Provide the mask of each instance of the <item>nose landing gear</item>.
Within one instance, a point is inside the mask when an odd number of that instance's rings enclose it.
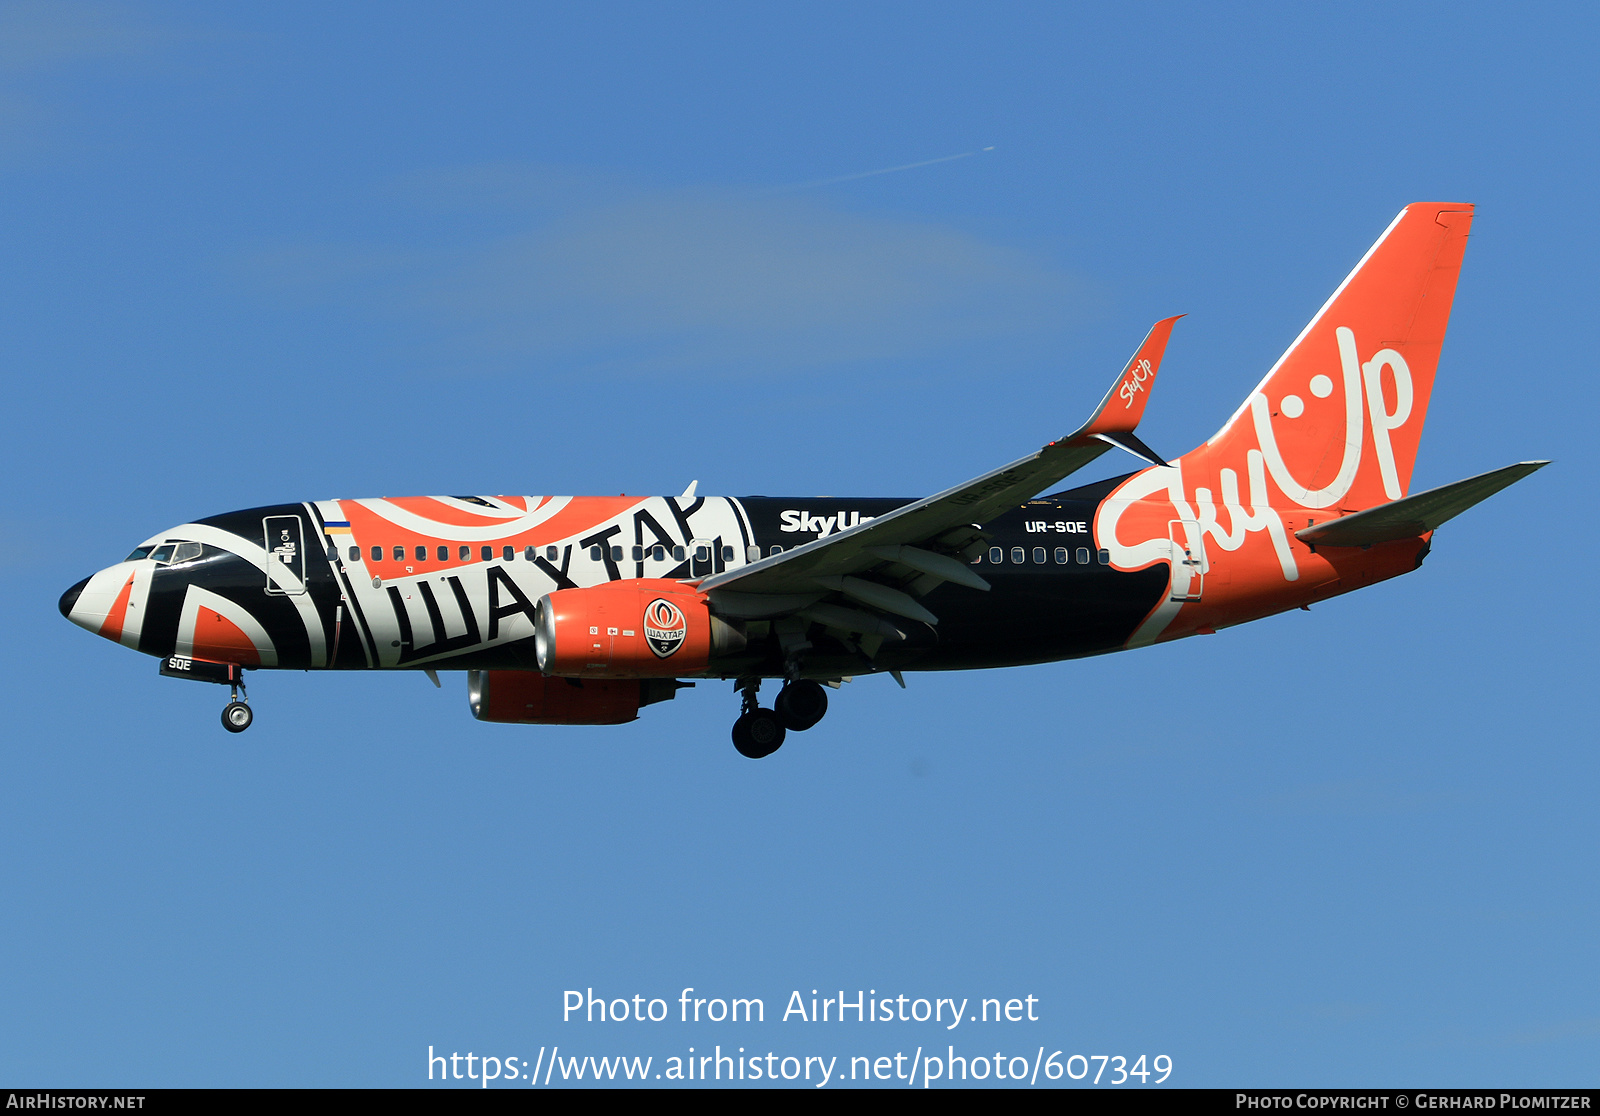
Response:
[[[253,722],[253,712],[249,706],[243,675],[243,668],[238,664],[188,658],[183,656],[173,656],[161,661],[159,673],[164,676],[228,685],[231,691],[231,700],[221,714],[222,726],[231,733],[244,732]]]
[[[248,699],[244,691],[244,684],[241,670],[230,682],[232,686],[230,703],[222,711],[221,719],[224,728],[231,733],[240,733],[248,729],[253,721],[253,712],[247,703]],[[243,701],[240,694],[244,694]]]
[[[231,733],[239,733],[245,731],[251,724],[253,720],[253,714],[251,708],[245,702],[232,701],[224,709],[221,716],[223,727]]]

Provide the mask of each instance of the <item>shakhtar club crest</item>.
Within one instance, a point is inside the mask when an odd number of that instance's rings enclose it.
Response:
[[[670,657],[681,647],[687,636],[687,624],[685,616],[676,605],[665,599],[655,599],[644,611],[644,631],[647,643],[654,654],[660,658]]]

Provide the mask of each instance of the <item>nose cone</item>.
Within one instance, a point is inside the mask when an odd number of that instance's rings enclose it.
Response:
[[[98,572],[67,590],[60,599],[59,607],[68,620],[87,630],[134,647],[142,620],[144,599],[142,591],[135,593],[136,569],[127,562]]]
[[[78,601],[84,589],[92,578],[85,578],[64,592],[59,600],[59,608],[63,617],[70,619],[72,612]]]

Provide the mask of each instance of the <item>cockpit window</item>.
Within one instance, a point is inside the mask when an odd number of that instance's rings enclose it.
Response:
[[[145,559],[149,557],[151,553],[155,548],[151,546],[138,547],[124,559],[124,561],[131,562]]]
[[[202,557],[202,544],[190,541],[179,543],[176,548],[171,559],[174,564],[192,561]]]
[[[149,554],[149,558],[158,563],[166,563],[171,561],[176,544],[170,543],[165,543],[158,546]]]

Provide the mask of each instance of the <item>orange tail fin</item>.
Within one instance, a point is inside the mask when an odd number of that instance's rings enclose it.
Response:
[[[1213,438],[1183,459],[1184,473],[1204,477],[1224,468],[1270,480],[1267,503],[1280,507],[1361,509],[1401,498],[1407,493],[1473,212],[1469,204],[1418,203],[1403,210],[1242,405]]]

